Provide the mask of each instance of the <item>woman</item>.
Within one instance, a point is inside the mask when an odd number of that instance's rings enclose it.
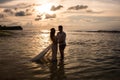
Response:
[[[57,61],[57,37],[55,35],[55,28],[51,28],[50,37],[50,38],[52,42],[52,61]]]

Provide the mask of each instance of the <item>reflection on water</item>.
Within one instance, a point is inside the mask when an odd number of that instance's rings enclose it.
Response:
[[[64,65],[65,65],[64,61],[52,62],[54,63],[50,62],[50,61],[51,60],[47,61],[43,59],[44,60],[42,60],[38,62],[37,63],[36,61],[37,65],[39,65],[39,68],[41,68],[45,70],[48,70],[50,74],[49,76],[48,74],[48,79],[51,80],[66,80],[67,78],[66,73],[65,75]],[[41,74],[34,76],[36,77],[40,78],[39,77],[41,78]]]
[[[120,78],[120,53],[120,34],[118,33],[104,33],[76,32],[71,32],[67,31],[67,46],[65,50],[65,60],[63,61],[59,61],[59,56],[60,54],[58,52],[58,62],[56,63],[52,63],[48,61],[43,61],[43,63],[37,63],[37,64],[30,61],[33,57],[40,53],[44,48],[50,44],[49,34],[49,30],[43,30],[35,29],[27,30],[28,29],[21,31],[14,31],[11,36],[4,36],[0,37],[0,80],[119,80]]]
[[[50,76],[50,80],[66,80],[66,77],[64,69],[64,61],[60,61],[58,66],[57,67],[57,62],[53,63],[51,63],[50,68],[50,74],[51,72]]]

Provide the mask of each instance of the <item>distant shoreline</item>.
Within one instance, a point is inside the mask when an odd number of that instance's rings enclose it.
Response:
[[[96,31],[85,31],[88,32],[106,32],[109,33],[107,32],[114,33],[120,33],[120,31],[113,30],[111,31],[103,30],[100,30]]]
[[[93,32],[106,33],[120,33],[120,31],[114,30],[102,30],[90,31],[84,31],[78,30],[74,30],[74,32]]]
[[[20,26],[1,26],[0,24],[0,30],[22,30],[24,29]]]

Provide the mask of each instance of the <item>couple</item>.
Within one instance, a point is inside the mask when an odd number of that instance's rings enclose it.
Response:
[[[55,33],[56,32],[55,28],[51,28],[50,33],[50,38],[52,42],[52,61],[57,61],[57,55],[58,43],[59,45],[59,50],[61,58],[62,61],[64,58],[64,50],[66,46],[66,40],[65,42],[66,38],[66,34],[63,30],[63,26],[61,25],[59,25],[58,28],[59,31],[56,36]]]

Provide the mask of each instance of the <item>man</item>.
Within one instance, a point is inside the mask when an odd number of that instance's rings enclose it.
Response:
[[[58,28],[59,32],[57,34],[58,41],[59,45],[59,49],[61,57],[61,60],[65,59],[64,58],[64,50],[66,46],[66,34],[63,30],[63,26],[61,25],[59,25]]]

